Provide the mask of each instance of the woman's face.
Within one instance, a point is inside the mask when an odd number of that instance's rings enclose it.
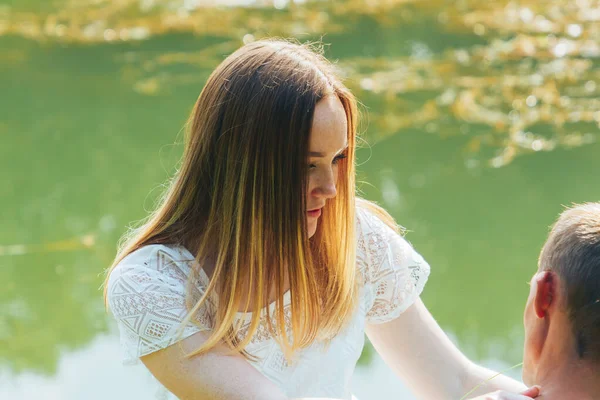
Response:
[[[335,197],[338,174],[338,164],[346,155],[347,143],[347,122],[345,110],[341,102],[337,96],[331,95],[320,100],[316,106],[309,141],[308,189],[306,202],[307,206],[306,218],[309,238],[315,234],[322,209],[328,200]]]

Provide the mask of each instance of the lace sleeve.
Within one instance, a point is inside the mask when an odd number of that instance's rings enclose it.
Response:
[[[365,282],[367,301],[367,312],[366,317],[367,323],[376,324],[391,321],[397,317],[416,301],[423,289],[430,272],[430,268],[426,261],[412,247],[407,241],[376,216],[364,209],[358,209],[357,213],[358,221],[358,240],[357,257]]]
[[[168,246],[150,245],[139,249],[122,260],[112,271],[109,278],[107,296],[110,309],[117,322],[120,333],[121,346],[124,352],[124,364],[136,364],[140,357],[169,346],[199,331],[209,329],[209,318],[201,311],[193,322],[182,328],[181,323],[187,314],[185,304],[187,275],[190,267],[187,261],[182,260]]]

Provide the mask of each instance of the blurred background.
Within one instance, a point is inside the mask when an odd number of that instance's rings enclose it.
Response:
[[[182,126],[210,71],[241,44],[271,35],[325,43],[325,55],[338,64],[362,105],[362,146],[358,154],[362,196],[379,202],[409,231],[407,238],[430,263],[433,271],[422,298],[443,328],[470,358],[501,371],[522,361],[522,311],[539,251],[551,223],[566,204],[600,200],[600,0],[452,0],[253,1],[249,0],[1,0],[0,17],[0,399],[121,400],[152,398],[140,369],[121,366],[117,328],[104,309],[100,287],[104,269],[112,263],[118,239],[127,226],[145,216],[175,168],[182,151]],[[355,372],[354,392],[362,400],[413,398],[368,345]],[[519,367],[508,373],[519,377]]]

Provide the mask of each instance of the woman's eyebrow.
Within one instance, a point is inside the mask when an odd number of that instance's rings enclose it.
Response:
[[[319,152],[310,151],[309,154],[310,157],[325,157],[326,155],[325,153]],[[344,151],[348,149],[348,145],[346,145],[343,149],[339,150],[336,154],[342,153]]]

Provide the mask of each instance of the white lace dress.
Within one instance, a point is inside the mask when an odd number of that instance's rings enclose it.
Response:
[[[365,325],[382,323],[394,319],[411,305],[421,293],[429,274],[429,266],[408,243],[369,211],[357,208],[357,267],[365,282],[361,290],[361,300],[348,327],[334,338],[327,349],[319,343],[302,350],[293,364],[288,364],[279,346],[267,331],[265,326],[261,326],[246,349],[249,353],[258,356],[258,360],[251,363],[256,369],[282,389],[288,397],[324,397],[351,399],[350,382],[357,361],[363,348]],[[185,282],[195,261],[193,256],[183,247],[159,245],[148,245],[125,257],[111,273],[108,285],[108,298],[110,309],[118,323],[125,364],[137,364],[140,357],[166,347],[199,331],[209,329],[207,319],[200,314],[198,324],[186,326],[182,335],[178,335],[180,322],[186,314],[185,303]],[[157,398],[176,399],[156,381],[159,387]],[[196,286],[202,292],[208,283],[207,275],[203,275]],[[285,312],[289,312],[290,297],[288,291],[284,297]],[[237,317],[249,321],[250,314],[238,313]]]

